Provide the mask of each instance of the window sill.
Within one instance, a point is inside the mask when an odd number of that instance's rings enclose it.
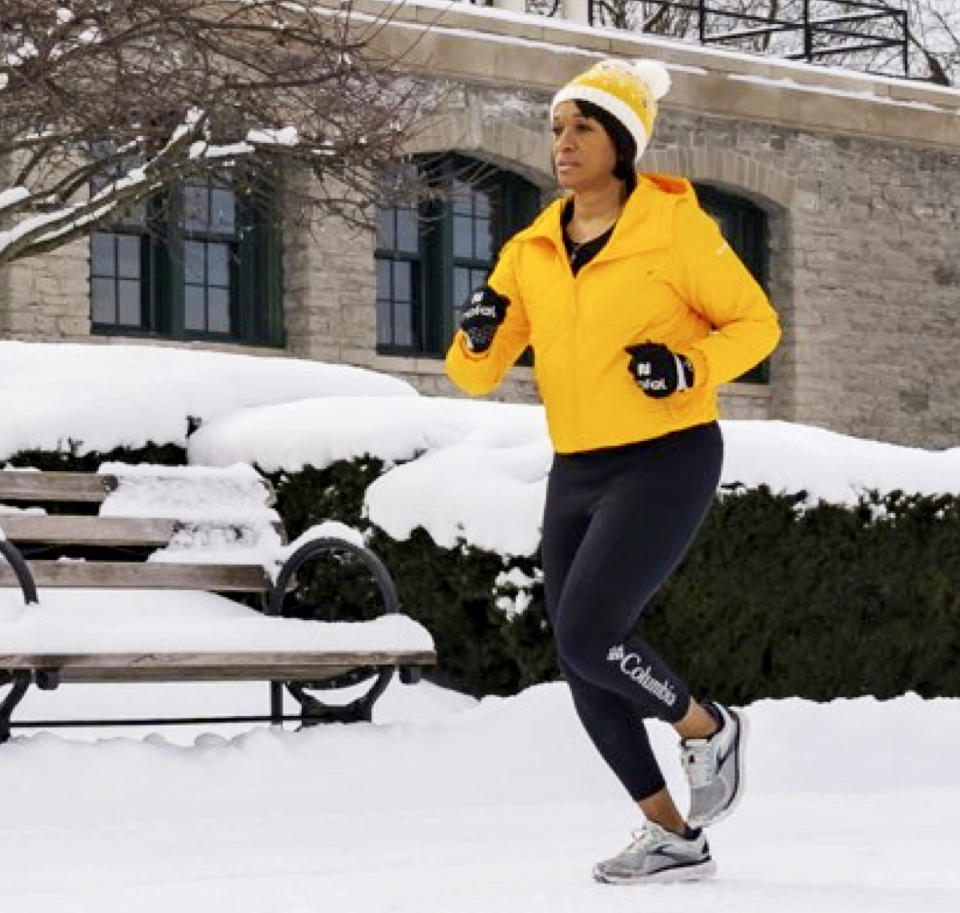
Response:
[[[722,386],[718,389],[721,396],[732,398],[737,398],[757,400],[769,400],[771,395],[770,384],[739,382],[733,382]]]
[[[95,328],[89,337],[90,341],[110,345],[137,345],[224,352],[234,354],[257,355],[276,357],[291,355],[281,346],[275,347],[262,344],[252,344],[233,341],[219,341],[208,339],[177,339],[144,333],[105,331]]]
[[[377,353],[370,367],[376,370],[409,374],[418,374],[432,376],[440,376],[445,375],[445,365],[443,356],[421,355],[400,355],[381,353]],[[532,367],[519,365],[515,365],[509,372],[508,377],[515,380],[526,381],[533,381],[534,376]]]

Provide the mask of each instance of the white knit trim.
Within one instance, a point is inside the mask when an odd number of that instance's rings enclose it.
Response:
[[[637,145],[636,162],[640,159],[648,143],[649,139],[644,123],[631,107],[613,94],[594,87],[575,84],[566,86],[556,93],[551,104],[551,118],[558,104],[565,101],[583,100],[593,103],[607,111],[623,124],[634,139]]]

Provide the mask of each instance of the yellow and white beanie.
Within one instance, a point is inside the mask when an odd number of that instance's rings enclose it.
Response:
[[[658,109],[657,101],[669,91],[671,80],[666,67],[658,61],[646,59],[632,61],[608,59],[599,62],[573,79],[554,96],[550,108],[551,118],[560,102],[581,100],[595,104],[617,119],[625,127],[636,142],[636,161],[640,159],[651,137]]]

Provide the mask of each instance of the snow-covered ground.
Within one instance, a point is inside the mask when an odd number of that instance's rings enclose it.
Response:
[[[582,734],[563,684],[542,685],[510,698],[470,699],[423,684],[390,687],[373,723],[280,732],[259,728],[239,736],[123,733],[95,743],[80,735],[19,735],[0,749],[0,780],[4,785],[0,836],[3,908],[24,913],[160,913],[229,910],[233,913],[616,913],[629,910],[681,913],[956,913],[960,899],[959,840],[954,823],[960,813],[960,701],[903,697],[885,703],[866,698],[819,705],[801,700],[761,701],[748,708],[752,724],[747,794],[736,814],[709,834],[719,873],[712,883],[617,888],[591,883],[591,863],[625,845],[639,817]],[[81,685],[31,697],[30,715],[82,700],[85,709],[121,702],[124,687],[151,691],[140,705],[202,711],[212,706],[265,709],[265,686],[180,686],[112,686]],[[653,738],[671,784],[685,801],[673,735],[663,724],[652,724]]]
[[[953,823],[960,812],[960,700],[849,700],[820,705],[799,700],[761,701],[748,708],[752,723],[747,794],[740,811],[710,834],[720,877],[707,884],[622,888],[593,884],[588,875],[594,860],[622,848],[639,816],[582,734],[563,684],[537,686],[513,697],[475,700],[425,684],[390,687],[372,723],[279,732],[262,726],[42,731],[21,728],[0,750],[0,909],[71,913],[191,913],[223,908],[235,913],[600,913],[627,909],[753,913],[955,913],[960,907],[960,841]],[[239,503],[229,491],[252,477],[248,464],[292,470],[369,453],[387,461],[388,471],[366,492],[369,517],[399,538],[421,524],[443,545],[460,537],[510,555],[533,551],[550,453],[541,408],[420,397],[406,384],[368,372],[304,362],[131,346],[74,346],[0,342],[0,462],[17,451],[72,442],[80,452],[171,441],[186,446],[194,467],[223,467],[224,487],[203,483],[207,504],[184,492],[206,469],[175,470],[165,497],[154,482],[159,470],[116,471],[127,477],[108,512],[234,518]],[[933,453],[861,440],[785,423],[725,422],[724,481],[809,493],[809,498],[849,502],[865,489],[960,493],[960,448]],[[168,593],[143,597],[130,612],[95,594],[41,593],[41,606],[24,607],[16,591],[0,591],[0,650],[77,647],[123,649],[227,643],[235,650],[265,642],[265,621],[214,597]],[[266,686],[243,684],[67,686],[53,692],[30,691],[17,719],[266,713]],[[654,723],[653,738],[672,787],[685,799],[672,731]],[[242,508],[249,523],[270,523],[270,511],[255,497]],[[409,627],[384,633],[422,646],[427,632]],[[187,439],[188,416],[201,419],[201,429]],[[350,632],[330,628],[330,642]]]

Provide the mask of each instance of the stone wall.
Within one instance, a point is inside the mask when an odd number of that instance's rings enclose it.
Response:
[[[798,199],[793,214],[796,257],[794,355],[798,365],[792,414],[804,421],[863,436],[946,448],[960,443],[960,372],[956,353],[960,319],[960,155],[839,137],[800,135],[791,141],[789,150],[798,178]]]
[[[89,275],[89,241],[84,238],[65,245],[51,254],[16,261],[2,268],[3,283],[0,287],[0,336],[7,339],[36,340],[50,340],[88,337],[90,332]]]
[[[374,236],[369,232],[328,219],[290,228],[286,238],[284,266],[284,312],[288,352],[294,356],[364,366],[374,360],[376,337],[376,282],[374,270]]]

